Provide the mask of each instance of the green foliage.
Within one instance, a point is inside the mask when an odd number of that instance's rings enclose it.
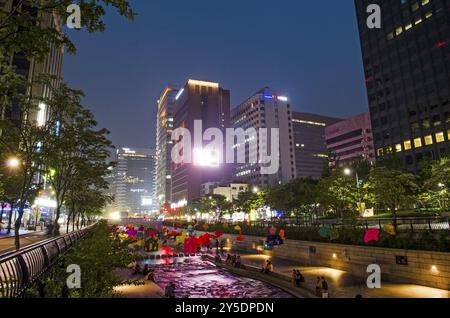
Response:
[[[114,287],[128,283],[123,281],[114,271],[121,268],[125,268],[131,263],[135,261],[136,257],[131,249],[128,248],[128,242],[122,242],[111,235],[111,230],[106,223],[103,221],[94,226],[87,236],[74,247],[59,263],[55,268],[42,279],[45,298],[59,298],[64,295],[71,298],[107,298],[120,296],[114,291]],[[71,264],[75,264],[80,266],[81,272],[81,289],[66,290],[66,281],[69,274],[65,270]],[[35,290],[33,294],[37,294]]]
[[[123,0],[30,0],[25,1],[21,0],[11,9],[13,13],[5,12],[0,10],[0,52],[8,55],[12,55],[18,52],[23,52],[29,59],[34,58],[43,59],[49,52],[49,43],[53,43],[57,47],[65,47],[69,53],[74,53],[76,50],[75,44],[70,40],[69,33],[77,30],[69,30],[65,32],[62,26],[70,15],[67,11],[67,7],[72,4],[79,4],[81,11],[81,27],[90,33],[99,32],[104,31],[106,26],[103,18],[106,13],[107,7],[115,8],[119,15],[126,17],[129,20],[133,20],[135,16],[135,12],[130,8],[129,1]],[[56,29],[52,21],[55,16],[60,18],[56,20]]]

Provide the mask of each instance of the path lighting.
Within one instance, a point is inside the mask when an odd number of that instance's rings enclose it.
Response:
[[[259,193],[259,188],[258,187],[254,187],[253,190],[254,193]]]

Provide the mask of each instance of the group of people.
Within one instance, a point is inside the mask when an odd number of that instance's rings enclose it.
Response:
[[[227,254],[226,263],[227,264],[237,268],[241,268],[243,267],[242,264],[241,256],[239,255],[234,255],[236,254],[230,255],[232,254]]]
[[[300,270],[293,269],[293,280],[296,286],[298,286],[302,285],[300,284],[305,282],[305,278],[304,277],[300,271]]]
[[[323,276],[321,277],[317,277],[316,290],[316,296],[319,297],[323,298],[327,298],[329,297],[328,290],[328,284],[324,277]]]
[[[138,262],[136,262],[133,272],[133,275],[142,275],[146,278],[144,279],[155,282],[155,275],[153,270],[149,268],[149,265],[147,264],[146,263],[144,267],[143,270]]]

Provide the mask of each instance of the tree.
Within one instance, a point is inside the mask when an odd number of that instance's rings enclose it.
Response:
[[[77,175],[82,174],[87,181],[96,172],[92,169],[99,169],[100,175],[95,177],[103,177],[107,172],[108,165],[106,160],[110,155],[111,142],[106,137],[109,132],[105,129],[95,130],[97,124],[92,113],[88,110],[83,108],[80,102],[83,95],[80,91],[72,90],[63,83],[53,96],[50,107],[53,111],[58,112],[58,128],[55,134],[53,134],[45,148],[46,165],[48,170],[47,175],[47,180],[54,190],[57,204],[56,209],[56,215],[54,223],[54,235],[59,234],[59,225],[58,221],[61,214],[61,209],[67,196],[67,192],[72,188],[72,183],[77,179]],[[92,175],[85,175],[88,170]],[[89,187],[90,183],[83,186]]]
[[[133,20],[135,16],[135,12],[130,8],[129,1],[122,0],[19,0],[14,2],[11,12],[0,11],[0,51],[9,56],[19,52],[24,53],[29,59],[33,58],[37,58],[41,60],[49,53],[49,43],[53,43],[57,47],[65,47],[69,53],[75,53],[76,49],[75,45],[64,31],[58,26],[48,23],[48,17],[54,15],[61,17],[62,23],[65,23],[71,14],[67,12],[67,8],[73,4],[79,5],[81,18],[81,28],[86,29],[89,33],[100,32],[104,31],[106,26],[103,20],[106,10],[108,6],[115,8],[120,15],[125,17],[129,20]]]
[[[421,196],[423,200],[430,203],[433,207],[437,201],[438,206],[441,210],[449,207],[450,199],[450,194],[449,190],[450,184],[450,157],[444,157],[439,160],[431,162],[425,170],[427,173],[423,177],[423,192]]]
[[[413,174],[392,168],[388,168],[383,166],[380,166],[373,169],[369,175],[367,188],[372,192],[378,205],[387,207],[393,215],[394,228],[397,226],[397,209],[406,204],[411,205],[414,201],[419,189],[417,182],[417,178]]]
[[[351,177],[345,175],[342,169],[336,169],[331,176],[320,181],[318,187],[320,195],[319,196],[319,200],[323,208],[330,208],[335,211],[338,217],[342,219],[345,211],[355,205],[357,201],[357,193],[358,191],[355,180]]]
[[[49,112],[48,119],[45,123],[40,123],[32,118],[36,118],[35,114],[39,111],[38,105],[46,104],[50,104],[49,98],[37,98],[27,95],[18,95],[13,98],[14,103],[8,103],[5,107],[5,111],[14,112],[16,104],[21,105],[19,114],[17,120],[1,119],[0,126],[2,129],[2,133],[0,137],[0,144],[6,153],[13,157],[17,160],[18,164],[14,171],[18,185],[11,197],[14,197],[13,206],[17,208],[17,217],[15,221],[15,244],[17,249],[20,248],[19,231],[22,220],[23,214],[27,205],[35,199],[42,187],[45,159],[42,152],[43,145],[47,144],[53,133],[56,126],[57,118],[53,112]],[[49,84],[49,78],[38,78],[35,83]]]

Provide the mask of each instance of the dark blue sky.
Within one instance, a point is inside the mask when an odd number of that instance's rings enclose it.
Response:
[[[111,138],[117,146],[147,147],[155,145],[155,124],[156,102],[164,86],[169,83],[182,85],[188,77],[220,82],[223,87],[231,90],[232,108],[265,85],[285,91],[295,110],[332,116],[347,117],[367,111],[363,69],[353,0],[224,0],[131,0],[132,6],[139,15],[133,23],[112,13],[106,16],[107,28],[106,32],[93,35],[69,30],[78,47],[77,55],[65,56],[63,75],[72,87],[84,90],[86,94],[85,105],[94,112],[101,126],[112,130]]]

